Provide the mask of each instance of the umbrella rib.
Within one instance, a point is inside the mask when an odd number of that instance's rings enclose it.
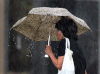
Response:
[[[33,40],[35,40],[36,37],[39,31],[38,31],[40,26],[39,25],[38,29],[37,29]],[[42,21],[41,22],[42,24]],[[40,25],[41,25],[41,24],[40,23]]]

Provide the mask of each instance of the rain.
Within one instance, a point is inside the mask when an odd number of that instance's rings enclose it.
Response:
[[[98,15],[97,10],[98,12],[98,6],[97,8],[98,3],[94,2],[90,1],[92,2],[86,1],[88,2],[80,2],[82,1],[77,2],[73,1],[74,2],[64,2],[65,4],[57,2],[55,0],[54,4],[53,1],[47,0],[49,1],[43,0],[43,1],[32,4],[32,0],[27,1],[23,2],[25,1],[20,2],[16,1],[17,3],[14,2],[14,0],[10,2],[12,4],[9,4],[11,9],[9,12],[13,11],[12,15],[10,14],[9,20],[11,25],[10,26],[10,27],[18,20],[28,14],[29,9],[33,8],[34,7],[39,6],[38,3],[41,6],[45,5],[46,6],[53,6],[53,7],[57,6],[61,7],[65,7],[74,14],[79,17],[85,20],[90,27],[91,27],[93,31],[92,33],[90,32],[85,33],[80,36],[79,37],[79,43],[83,50],[83,51],[85,54],[87,62],[87,72],[91,74],[97,74],[98,54],[98,49],[99,51],[98,44],[98,33],[97,29],[98,27],[97,23],[98,23],[97,19]],[[57,74],[57,70],[52,63],[52,60],[51,62],[50,57],[48,58],[46,58],[45,53],[45,45],[47,45],[47,42],[43,41],[39,42],[35,42],[30,39],[22,34],[19,33],[14,31],[15,30],[9,29],[11,30],[7,33],[8,35],[8,42],[7,47],[10,49],[6,50],[9,52],[7,56],[8,58],[8,71],[14,71],[15,73],[18,72],[25,72],[25,71],[32,74],[40,74],[41,71],[41,74],[47,74],[51,73],[53,74]],[[58,43],[54,42],[52,42],[51,45],[55,56],[59,55],[56,53],[58,46]],[[18,43],[17,39],[18,40],[17,36],[20,36],[21,39],[19,43]],[[13,7],[16,5],[20,5],[17,7],[21,7],[22,8]],[[18,47],[20,42],[21,46],[22,47]],[[26,5],[21,5],[22,3]],[[27,8],[25,7],[22,6],[27,6]],[[18,14],[19,14],[19,16],[15,15]],[[48,61],[49,59],[49,63],[47,63]],[[37,73],[37,69],[38,67],[38,71]],[[16,10],[20,9],[19,10],[19,11]],[[90,8],[92,7],[93,9]],[[38,1],[40,0],[36,0]],[[28,5],[29,4],[31,5]],[[57,4],[59,5],[56,5]],[[47,64],[49,65],[46,65]]]
[[[16,53],[21,53],[19,55],[20,55],[18,58],[22,58],[20,56],[24,57],[26,59],[28,60],[28,58],[31,59],[33,55],[32,55],[32,50],[34,50],[34,42],[32,41],[28,37],[24,36],[23,40],[24,39],[24,43],[22,43],[22,38],[20,39],[21,41],[20,41],[21,43],[20,43],[22,45],[21,48],[18,47],[19,44],[18,43],[19,40],[16,40],[20,38],[19,36],[17,36],[13,33],[13,30],[11,30],[9,31],[9,36],[8,37],[9,37],[9,41],[12,41],[13,44],[11,45],[11,44],[8,44],[8,47],[11,47],[12,49],[11,51],[14,51],[14,53],[11,53],[12,54],[15,55],[15,51],[18,51]],[[12,65],[10,66],[9,70],[14,68],[13,67],[14,65]],[[24,44],[24,47],[23,47],[23,44]],[[30,61],[31,62],[31,60]],[[13,34],[12,33],[13,33]],[[19,37],[19,38],[18,37]],[[13,48],[12,47],[13,47]],[[17,47],[18,47],[18,48]],[[18,56],[18,55],[17,55]],[[15,60],[16,61],[16,60]],[[17,60],[18,61],[18,60]],[[26,62],[27,63],[27,62]]]

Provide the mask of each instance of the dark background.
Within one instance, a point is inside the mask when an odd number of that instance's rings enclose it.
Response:
[[[9,3],[9,10],[8,8],[9,14],[8,13],[9,21],[9,30],[13,24],[15,24],[16,21],[27,15],[30,10],[35,7],[61,7],[66,8],[73,14],[78,17],[83,19],[88,25],[92,30],[92,32],[89,31],[80,35],[78,41],[80,45],[78,46],[82,47],[82,49],[85,55],[87,63],[87,69],[86,69],[88,74],[97,74],[98,72],[98,25],[98,20],[99,12],[98,5],[99,5],[98,1],[78,1],[72,0],[74,1],[66,0],[31,0],[10,0]],[[8,60],[8,66],[7,70],[11,72],[11,71],[16,72],[27,72],[30,74],[57,74],[57,70],[50,59],[51,58],[47,58],[43,57],[45,54],[44,49],[45,51],[45,45],[46,47],[47,43],[46,41],[42,41],[34,42],[30,40],[30,39],[19,33],[13,30],[12,30],[8,32],[9,34],[7,40],[8,38],[8,49],[9,49],[7,53],[8,53],[8,57],[7,62]],[[51,44],[53,51],[57,58],[57,49],[59,42],[60,41],[52,41]],[[21,46],[20,47],[18,43],[20,43]]]

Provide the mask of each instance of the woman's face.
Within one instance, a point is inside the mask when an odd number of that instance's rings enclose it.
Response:
[[[58,40],[62,40],[64,37],[62,32],[58,30],[57,29],[57,34],[56,32],[58,39]]]

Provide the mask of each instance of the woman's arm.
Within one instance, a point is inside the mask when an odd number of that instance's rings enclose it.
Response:
[[[85,69],[85,74],[87,74],[86,70]]]
[[[45,48],[46,55],[47,53],[50,57],[53,63],[56,67],[57,69],[61,70],[63,62],[64,56],[61,56],[57,58],[59,59],[56,58],[52,51],[52,49],[50,45],[48,45],[50,46],[46,45],[46,50]]]
[[[55,57],[53,53],[50,55],[49,55],[53,63],[56,67],[57,69],[61,70],[62,68],[62,67],[64,56],[62,56],[58,57],[58,59]]]

